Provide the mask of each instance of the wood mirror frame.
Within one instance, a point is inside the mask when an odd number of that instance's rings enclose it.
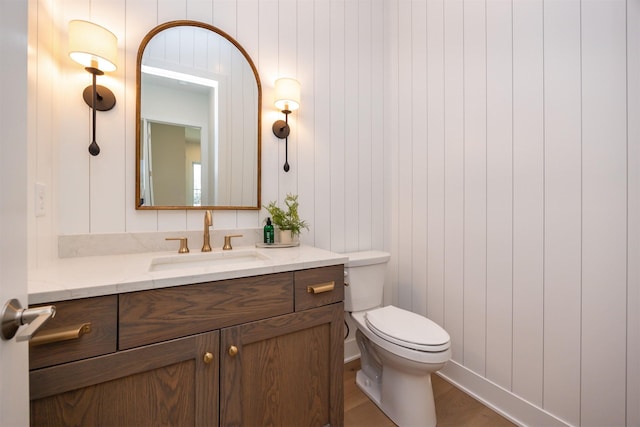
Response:
[[[261,115],[262,93],[260,79],[254,63],[241,45],[225,32],[211,25],[197,21],[181,20],[164,23],[151,30],[144,38],[140,44],[137,57],[136,114],[136,198],[135,205],[137,210],[198,209],[257,210],[261,208]],[[197,78],[212,79],[220,86],[205,95],[210,106],[212,97],[211,93],[216,92],[216,102],[220,93],[226,94],[220,105],[234,103],[234,106],[247,104],[251,106],[247,111],[239,114],[232,108],[217,108],[215,115],[215,124],[201,126],[198,134],[205,133],[207,144],[200,145],[201,157],[203,151],[205,159],[202,169],[209,165],[216,170],[203,173],[201,192],[202,203],[198,205],[187,205],[189,189],[188,185],[176,184],[172,179],[161,181],[159,169],[162,162],[157,160],[156,168],[149,167],[151,157],[151,126],[158,124],[156,134],[161,134],[168,139],[173,129],[159,126],[184,126],[184,140],[180,141],[184,148],[187,144],[188,136],[194,128],[199,128],[191,122],[193,115],[189,116],[190,119],[166,117],[170,109],[166,108],[167,103],[147,101],[149,105],[164,105],[162,114],[148,114],[143,105],[143,65],[150,42],[157,36],[169,38],[165,30],[193,28],[193,34],[206,32],[206,41],[194,35],[192,40],[180,40],[180,34],[171,36],[175,40],[166,43],[183,48],[186,44],[188,52],[185,56],[199,62],[199,68],[191,64],[185,66],[181,60],[175,61],[170,67],[180,75],[190,74],[192,69]],[[157,186],[166,189],[166,194],[178,194],[177,198],[180,199],[182,186],[185,190],[185,203],[178,203],[174,201],[154,203],[153,178],[158,182]],[[157,159],[173,157],[173,163],[169,162],[168,170],[179,177],[178,181],[183,179],[178,175],[188,176],[182,169],[186,170],[189,158],[182,162],[184,167],[175,162],[177,156],[156,154]],[[222,51],[230,56],[226,62],[218,61],[216,70],[211,69],[209,54],[212,48],[215,54]],[[253,141],[248,150],[252,152],[249,156],[237,155],[233,160],[234,150],[240,152],[244,150],[239,140]],[[248,102],[241,96],[230,92],[238,88],[243,93],[255,92],[255,99],[247,95]],[[188,114],[174,96],[170,104],[183,112],[183,116]],[[220,51],[215,51],[216,47],[211,47],[211,36],[219,37]],[[196,44],[207,46],[207,51],[195,53]],[[230,172],[238,172],[238,168],[243,170],[240,174],[251,177],[239,179]],[[178,80],[181,78],[172,77],[172,84],[192,85]],[[204,114],[209,122],[213,119],[214,114]],[[235,67],[242,67],[243,73],[237,73]],[[216,188],[224,181],[224,190]],[[238,58],[243,58],[247,63],[242,65]],[[159,60],[158,64],[165,65],[168,61]],[[168,79],[151,75],[152,79]],[[216,145],[209,149],[208,141]],[[180,89],[179,96],[187,91]],[[147,87],[153,86],[147,81],[145,76]],[[198,197],[191,194],[192,200]],[[177,136],[182,131],[177,129]],[[201,66],[204,60],[206,67]],[[145,195],[150,196],[145,201]],[[147,76],[149,68],[144,74]],[[194,111],[201,112],[201,108]],[[255,87],[252,86],[255,78]],[[179,54],[174,53],[174,58]],[[150,93],[145,89],[145,94]],[[246,85],[249,80],[250,86]],[[197,189],[192,192],[197,193]]]

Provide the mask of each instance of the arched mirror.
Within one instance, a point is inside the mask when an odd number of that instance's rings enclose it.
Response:
[[[247,53],[235,40],[222,31],[208,24],[192,21],[175,21],[160,25],[146,35],[139,48],[137,62],[136,209],[260,209],[261,106],[261,87],[257,70]]]

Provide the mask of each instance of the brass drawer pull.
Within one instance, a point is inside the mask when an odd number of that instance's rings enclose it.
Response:
[[[317,294],[334,290],[335,286],[335,281],[330,281],[332,282],[323,283],[315,285],[311,285],[307,286],[307,292],[313,294]]]
[[[29,342],[34,346],[82,338],[83,335],[91,332],[91,323],[83,323],[83,324],[69,328],[62,328],[54,329],[46,333],[39,334],[33,337]]]

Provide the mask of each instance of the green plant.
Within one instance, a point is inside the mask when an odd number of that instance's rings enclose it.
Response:
[[[287,194],[284,201],[287,210],[281,208],[273,201],[264,207],[270,214],[273,224],[282,230],[291,230],[293,235],[299,235],[302,228],[309,229],[307,222],[299,218],[298,210],[299,204],[298,199],[298,195]]]

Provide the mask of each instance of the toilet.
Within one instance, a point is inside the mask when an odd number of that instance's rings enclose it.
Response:
[[[352,318],[357,328],[356,339],[361,355],[361,368],[356,375],[356,384],[392,421],[401,427],[407,426],[436,427],[436,416],[430,373],[440,370],[451,357],[450,338],[447,332],[437,324],[425,317],[391,305],[382,307],[385,273],[390,254],[378,251],[346,253],[349,259],[345,269],[345,310]]]

